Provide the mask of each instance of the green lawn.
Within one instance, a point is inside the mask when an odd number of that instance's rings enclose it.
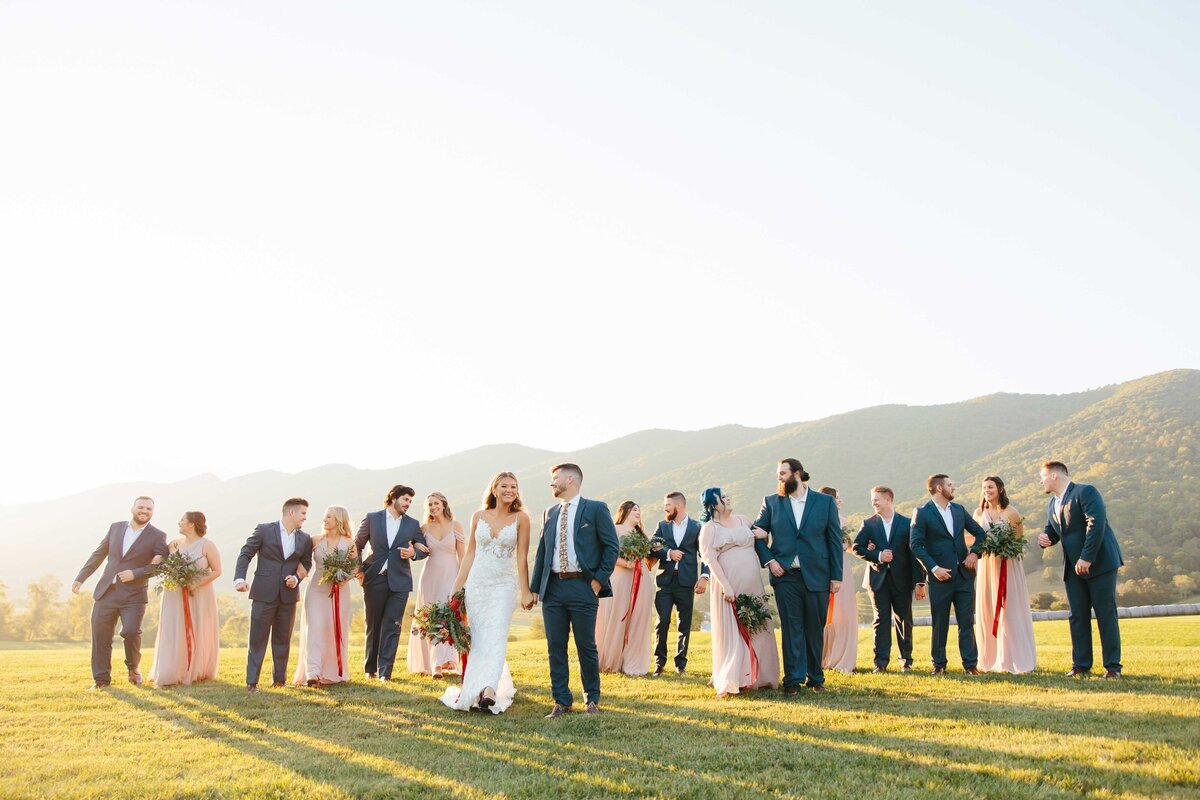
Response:
[[[268,690],[249,698],[241,685],[244,650],[225,650],[219,683],[161,691],[118,684],[106,693],[89,693],[88,651],[84,646],[0,649],[0,797],[421,797],[765,797],[769,796],[991,798],[1028,797],[1197,797],[1200,793],[1200,619],[1122,620],[1126,677],[1118,682],[1068,680],[1060,676],[1070,665],[1066,621],[1035,623],[1042,670],[1030,676],[927,676],[929,628],[917,629],[918,674],[831,674],[828,693],[788,699],[770,691],[721,700],[708,687],[708,635],[694,635],[692,675],[657,679],[604,676],[604,714],[543,721],[550,702],[543,642],[525,641],[510,645],[518,698],[502,716],[453,713],[438,702],[444,681],[406,676],[388,686],[358,682],[341,688]],[[859,664],[869,664],[869,630],[860,637]]]

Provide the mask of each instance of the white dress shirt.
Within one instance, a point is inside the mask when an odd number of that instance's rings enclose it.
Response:
[[[289,532],[281,519],[279,523],[281,538],[281,544],[284,560],[290,558],[295,552],[295,531]]]
[[[885,519],[881,516],[880,518],[885,530],[885,539],[890,549],[891,537],[891,532],[894,521],[894,515],[890,518]]]
[[[145,529],[145,524],[140,528],[134,528],[132,522],[128,522],[126,530],[123,538],[122,551],[122,558],[127,555],[132,546],[135,544],[138,538]],[[119,580],[118,576],[114,576],[113,585],[117,584]]]
[[[953,515],[948,503],[945,508],[941,508],[936,502],[934,504],[941,516],[949,533],[954,537],[954,528]]]
[[[801,524],[809,490],[805,486],[802,494],[798,497],[790,494],[789,498],[795,519],[796,526],[798,531]],[[800,568],[799,558],[797,554],[792,563],[792,568]]]
[[[1055,516],[1059,518],[1060,524],[1062,520],[1062,503],[1066,493],[1070,488],[1071,484],[1069,481],[1061,494],[1055,494],[1054,509]]]
[[[394,517],[389,508],[384,513],[386,525],[386,533],[389,551],[393,547],[401,525],[402,517]],[[387,556],[384,554],[383,566],[381,567],[380,574],[385,574],[387,571]]]
[[[560,516],[555,521],[553,536],[552,563],[551,568],[553,572],[580,572],[575,550],[574,535],[576,514],[577,515],[580,497],[578,495],[566,503],[565,510],[560,503]],[[567,546],[567,566],[559,564],[559,543],[560,531],[562,523],[561,518],[565,512],[567,520],[566,542]]]
[[[682,542],[686,534],[689,518],[685,516],[682,522],[672,522],[672,531],[676,547],[671,549],[681,550]],[[681,562],[677,561],[674,565],[675,570],[678,571]]]

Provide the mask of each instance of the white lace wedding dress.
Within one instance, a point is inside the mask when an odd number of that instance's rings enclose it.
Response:
[[[466,611],[471,634],[471,647],[461,686],[449,686],[441,698],[442,702],[454,709],[466,711],[478,706],[480,692],[489,687],[495,690],[495,704],[488,709],[494,714],[502,713],[512,704],[515,690],[506,659],[508,633],[516,601],[517,575],[515,557],[517,538],[517,521],[505,527],[493,536],[487,521],[480,518],[476,527],[476,554],[465,584]]]

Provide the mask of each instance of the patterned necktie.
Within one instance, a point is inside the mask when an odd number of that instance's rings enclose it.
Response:
[[[559,567],[559,572],[568,572],[568,567],[567,536],[568,532],[568,518],[569,502],[561,504],[560,511],[558,545]]]

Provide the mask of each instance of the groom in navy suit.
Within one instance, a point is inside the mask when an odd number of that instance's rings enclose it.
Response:
[[[573,702],[570,686],[567,646],[573,628],[588,713],[599,713],[600,673],[595,631],[599,597],[612,597],[610,577],[615,566],[619,548],[615,527],[606,504],[580,497],[582,470],[576,464],[559,464],[552,469],[550,486],[559,503],[546,510],[531,579],[534,604],[540,597],[547,641],[554,707],[546,717],[553,720],[570,712]]]
[[[1087,675],[1092,666],[1091,616],[1094,611],[1100,636],[1106,678],[1120,678],[1122,667],[1116,591],[1117,573],[1123,559],[1114,531],[1108,523],[1105,504],[1099,492],[1092,485],[1071,483],[1066,465],[1058,461],[1046,461],[1041,468],[1040,479],[1045,492],[1053,495],[1048,507],[1048,517],[1043,533],[1039,535],[1039,545],[1046,549],[1061,541],[1064,553],[1064,582],[1070,608],[1069,624],[1072,643],[1072,669],[1067,673],[1068,677]]]
[[[944,675],[947,662],[946,647],[948,635],[950,611],[953,605],[959,633],[959,649],[964,671],[977,676],[978,651],[974,631],[975,589],[976,565],[987,533],[966,511],[962,505],[953,502],[954,484],[946,474],[934,474],[927,479],[927,489],[932,499],[916,510],[912,523],[910,550],[924,567],[929,577],[929,594],[932,617],[932,648],[933,675]],[[963,531],[969,531],[975,538],[974,545],[968,550]]]
[[[777,473],[779,487],[777,495],[765,497],[755,526],[770,533],[770,543],[756,538],[755,546],[761,562],[770,572],[780,619],[784,671],[783,690],[785,695],[796,695],[802,681],[814,691],[825,691],[822,663],[825,627],[830,593],[840,588],[843,571],[843,550],[841,525],[834,497],[807,489],[809,476],[797,459],[787,458],[779,462]]]
[[[663,547],[650,554],[660,562],[655,599],[657,618],[654,676],[661,676],[667,660],[667,638],[669,631],[672,609],[676,609],[678,614],[678,632],[676,653],[674,662],[677,673],[684,674],[686,669],[695,596],[705,594],[709,579],[709,567],[699,559],[698,541],[701,524],[687,515],[685,496],[679,492],[670,492],[664,499],[664,509],[667,519],[658,524],[655,537],[663,542]]]

